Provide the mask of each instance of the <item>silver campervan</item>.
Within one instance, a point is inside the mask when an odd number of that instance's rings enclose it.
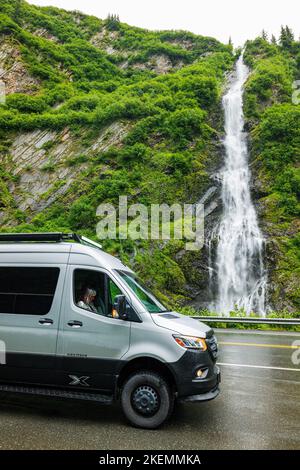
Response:
[[[145,428],[157,428],[171,415],[176,401],[203,401],[215,398],[219,392],[220,373],[216,365],[217,343],[212,330],[203,323],[169,310],[145,287],[132,271],[116,258],[106,253],[94,242],[76,234],[43,233],[39,234],[0,234],[0,391],[96,401],[100,403],[110,403],[115,400],[120,400],[124,414],[133,425]]]

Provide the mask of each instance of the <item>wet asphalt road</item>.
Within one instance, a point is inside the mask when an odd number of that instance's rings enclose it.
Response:
[[[220,347],[219,361],[222,374],[221,393],[217,399],[207,403],[179,405],[172,419],[160,430],[148,431],[131,428],[125,422],[118,406],[109,407],[86,403],[20,397],[4,394],[0,394],[0,449],[95,449],[100,450],[121,449],[170,450],[191,449],[300,449],[300,366],[292,363],[292,353],[300,359],[300,352],[291,348],[293,341],[298,340],[300,345],[300,335],[271,333],[225,332],[220,330],[216,331]]]

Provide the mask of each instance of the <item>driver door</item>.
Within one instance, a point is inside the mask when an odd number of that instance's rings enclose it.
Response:
[[[88,266],[69,265],[65,290],[65,301],[58,336],[58,383],[65,387],[80,389],[95,389],[108,392],[113,390],[116,376],[123,357],[129,348],[131,322],[111,317],[113,300],[114,296],[122,293],[117,281],[113,280],[106,271]],[[97,292],[95,306],[104,304],[106,310],[105,315],[82,308],[78,306],[79,300],[87,286]],[[98,309],[103,312],[103,307]]]

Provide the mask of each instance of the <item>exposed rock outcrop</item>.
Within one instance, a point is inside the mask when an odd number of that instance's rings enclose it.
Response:
[[[50,205],[60,196],[65,194],[76,178],[80,174],[89,167],[89,159],[98,154],[105,151],[110,147],[120,145],[130,126],[120,122],[116,122],[103,129],[87,144],[83,143],[83,139],[89,131],[83,131],[81,136],[76,136],[67,128],[60,132],[39,130],[31,132],[18,134],[13,141],[10,150],[10,170],[16,181],[10,184],[9,188],[19,210],[27,211],[31,214],[41,211]],[[5,212],[0,219],[5,220]]]
[[[39,88],[39,81],[35,78],[31,76],[22,61],[21,54],[16,44],[14,44],[9,40],[2,36],[0,36],[0,80],[4,82],[6,94],[17,93],[33,93]]]

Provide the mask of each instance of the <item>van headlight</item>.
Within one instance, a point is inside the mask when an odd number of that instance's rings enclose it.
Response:
[[[197,350],[206,351],[207,349],[207,345],[204,339],[202,338],[191,336],[183,336],[173,335],[173,337],[177,343],[177,344],[186,349],[193,349]]]

